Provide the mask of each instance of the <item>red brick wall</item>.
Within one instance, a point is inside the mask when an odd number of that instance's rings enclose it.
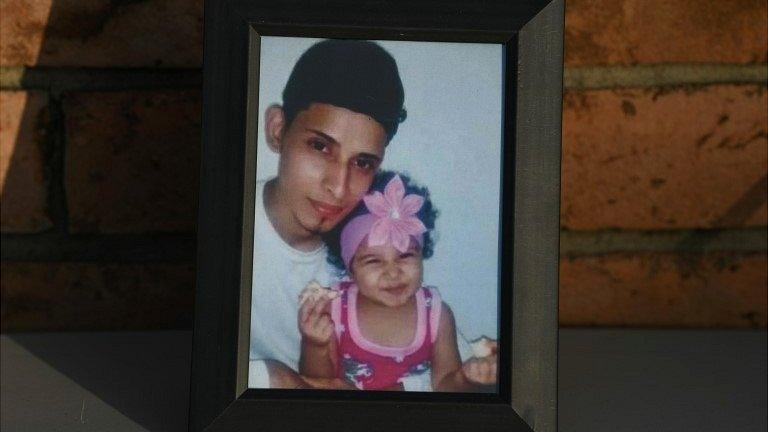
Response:
[[[767,13],[765,0],[571,0],[567,1],[562,183],[560,316],[562,325],[766,327],[766,239],[768,183]],[[119,2],[104,0],[3,0],[0,4],[0,147],[2,258],[2,330],[167,328],[191,325],[194,276],[194,240],[200,140],[200,72],[202,53],[202,6],[200,0],[171,0]]]

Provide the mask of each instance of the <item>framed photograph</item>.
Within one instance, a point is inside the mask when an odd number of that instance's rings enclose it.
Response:
[[[394,2],[342,1],[319,5],[303,0],[273,4],[256,1],[206,1],[205,14],[203,145],[198,238],[198,267],[189,430],[393,430],[556,430],[557,305],[563,14],[563,1],[485,2]]]

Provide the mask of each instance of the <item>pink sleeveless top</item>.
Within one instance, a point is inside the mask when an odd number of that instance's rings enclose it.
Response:
[[[422,287],[416,292],[417,322],[415,335],[410,345],[403,347],[388,347],[366,340],[359,329],[357,315],[357,304],[358,288],[353,282],[342,282],[335,288],[341,291],[341,295],[331,303],[331,314],[335,324],[339,361],[337,376],[350,382],[360,389],[371,390],[382,389],[395,385],[402,379],[408,376],[431,372],[431,359],[439,325],[441,301],[436,289],[429,287]]]

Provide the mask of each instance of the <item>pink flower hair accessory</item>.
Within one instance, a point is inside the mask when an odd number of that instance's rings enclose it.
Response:
[[[424,204],[424,197],[416,194],[405,195],[405,188],[401,178],[396,174],[384,188],[384,193],[374,191],[363,198],[366,207],[370,213],[356,217],[346,225],[341,234],[341,241],[342,257],[348,269],[352,258],[363,239],[368,236],[368,246],[377,246],[389,243],[400,252],[407,252],[411,238],[415,239],[419,245],[423,247],[423,235],[428,229],[416,215]]]

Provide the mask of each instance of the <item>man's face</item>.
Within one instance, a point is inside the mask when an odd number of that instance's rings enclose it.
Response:
[[[267,133],[271,148],[280,154],[276,192],[278,210],[274,213],[287,220],[283,221],[294,236],[310,236],[329,231],[352,210],[367,191],[384,156],[386,140],[386,134],[382,126],[369,116],[329,104],[313,103],[309,108],[298,113],[289,126],[270,124],[269,112],[267,122]]]

